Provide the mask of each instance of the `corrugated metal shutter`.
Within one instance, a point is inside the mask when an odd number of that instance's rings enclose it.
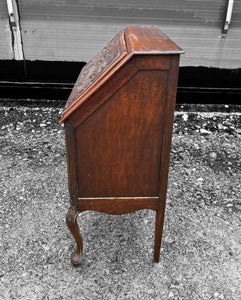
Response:
[[[223,68],[234,68],[241,67],[241,1],[235,1],[232,24],[226,39],[220,38],[226,11],[227,1],[221,0],[208,1],[204,0],[170,0],[166,1],[154,0],[147,1],[141,0],[104,0],[100,1],[86,0],[67,1],[63,0],[44,0],[40,1],[34,0],[21,0],[19,4],[24,54],[26,59],[33,60],[88,61],[118,32],[127,25],[136,24],[156,25],[185,50],[186,54],[181,57],[181,66],[207,66]]]
[[[11,31],[9,25],[8,13],[7,9],[7,5],[5,0],[0,0],[0,59],[13,59],[14,55],[13,54],[12,44]]]

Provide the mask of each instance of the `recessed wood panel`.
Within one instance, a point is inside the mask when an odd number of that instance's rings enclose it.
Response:
[[[140,71],[96,111],[79,126],[75,130],[75,134],[77,158],[77,169],[79,197],[131,197],[158,196],[158,188],[160,165],[161,132],[163,116],[163,108],[166,96],[167,71],[146,71]]]

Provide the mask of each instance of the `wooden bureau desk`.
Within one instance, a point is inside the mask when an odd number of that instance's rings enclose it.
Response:
[[[165,35],[156,28],[147,26],[129,26],[114,37],[82,70],[63,111],[60,122],[64,122],[65,129],[70,201],[70,207],[66,216],[67,224],[76,242],[77,247],[71,258],[72,264],[77,265],[81,262],[83,245],[77,222],[78,214],[86,210],[92,210],[112,214],[122,214],[131,212],[141,209],[151,209],[156,211],[155,244],[154,249],[154,261],[158,262],[159,258],[166,199],[169,163],[179,64],[179,55],[184,52]]]

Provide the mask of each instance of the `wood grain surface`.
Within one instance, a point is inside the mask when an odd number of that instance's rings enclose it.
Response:
[[[165,100],[167,76],[166,71],[140,71],[103,105],[82,124],[75,129],[76,135],[76,146],[78,154],[77,158],[79,190],[79,197],[90,197],[99,196],[103,197],[136,196],[158,196],[158,190],[159,171],[160,163],[160,152],[161,142],[160,133],[162,129],[163,113],[163,104]]]

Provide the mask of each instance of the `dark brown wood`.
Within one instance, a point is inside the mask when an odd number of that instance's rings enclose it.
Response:
[[[176,91],[178,76],[177,72],[179,64],[179,56],[172,56],[170,60],[170,65],[169,76],[167,86],[167,97],[165,107],[163,123],[162,141],[161,158],[160,172],[159,183],[159,193],[160,205],[156,213],[155,243],[154,248],[154,261],[157,262],[159,261],[162,232],[164,223],[164,219],[166,200],[168,177],[169,164],[171,145],[172,132],[174,116],[175,104],[176,95]]]
[[[99,197],[158,196],[158,191],[161,141],[160,136],[163,115],[163,108],[160,104],[160,99],[165,102],[167,75],[165,71],[140,71],[135,75],[120,90],[111,97],[80,126],[75,129],[76,133],[77,165],[78,187],[79,197]],[[143,95],[148,94],[148,101]]]
[[[68,176],[68,182],[70,198],[70,203],[71,207],[79,209],[78,208],[78,187],[77,174],[76,153],[75,138],[74,129],[73,125],[71,121],[66,121],[65,124],[65,131],[66,151],[67,158]]]
[[[159,206],[159,197],[108,197],[100,198],[94,197],[96,198],[79,198],[79,204],[81,212],[89,210],[116,215],[134,212],[134,211],[142,209],[151,209],[156,211]]]
[[[69,209],[66,216],[66,221],[67,225],[75,240],[77,245],[76,249],[72,255],[71,256],[71,260],[72,264],[76,266],[80,264],[82,260],[83,245],[82,238],[80,233],[79,228],[77,221],[77,216],[78,218],[79,211],[76,210],[72,208],[69,208]]]
[[[162,236],[164,222],[165,206],[166,201],[160,201],[158,207],[158,208],[156,211],[156,215],[155,232],[155,236],[154,249],[154,253],[153,258],[154,256],[154,262],[158,262],[159,261],[160,251]]]
[[[148,27],[130,26],[116,36],[84,69],[80,75],[65,107],[60,121],[65,123],[66,142],[70,199],[70,207],[66,218],[68,227],[76,241],[77,247],[71,259],[74,265],[80,264],[82,255],[82,241],[77,222],[78,213],[83,211],[90,210],[112,214],[121,214],[133,212],[140,209],[151,209],[156,211],[156,220],[154,254],[154,261],[158,262],[159,258],[165,209],[171,141],[177,83],[179,56],[183,51],[156,28]]]

